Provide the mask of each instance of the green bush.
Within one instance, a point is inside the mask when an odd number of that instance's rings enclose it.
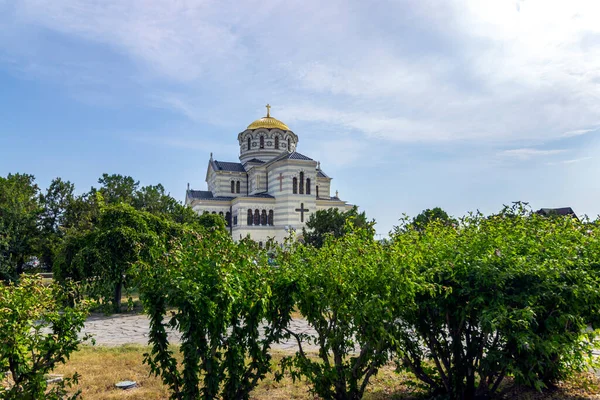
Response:
[[[152,349],[145,359],[154,374],[159,376],[170,389],[172,399],[213,399],[219,397],[225,399],[248,399],[250,392],[270,370],[270,345],[281,337],[282,330],[290,318],[291,305],[277,298],[272,291],[278,270],[268,265],[266,253],[250,240],[234,243],[227,232],[217,229],[195,232],[187,229],[167,247],[159,246],[155,248],[155,257],[151,262],[138,264],[140,298],[150,319],[150,332],[149,339]],[[183,358],[181,369],[169,348],[168,328],[178,330],[182,335],[180,348]]]
[[[430,286],[422,286],[413,307],[406,307],[399,321],[398,338],[398,356],[403,366],[409,369],[434,392],[447,394],[456,399],[469,399],[493,394],[508,373],[519,382],[540,389],[572,372],[585,369],[590,358],[594,333],[586,330],[588,323],[597,322],[600,305],[600,296],[597,264],[600,259],[600,246],[597,228],[570,218],[546,219],[517,205],[489,218],[477,213],[463,218],[457,227],[434,221],[418,231],[409,226],[397,229],[392,243],[403,256],[398,259],[399,265],[413,265]],[[429,359],[435,367],[430,368]]]
[[[328,236],[320,248],[296,244],[279,256],[282,273],[287,276],[294,304],[315,331],[315,335],[288,331],[288,336],[297,339],[299,349],[295,356],[283,358],[283,371],[289,371],[294,378],[305,377],[310,383],[312,392],[325,399],[360,399],[371,377],[388,361],[396,327],[396,320],[402,308],[412,300],[415,278],[410,271],[392,261],[398,254],[374,240],[370,229],[354,229],[350,223],[346,228],[346,234],[340,237]],[[317,344],[319,360],[309,357],[303,347],[307,343]]]
[[[86,304],[79,303],[72,307],[64,307],[71,293],[57,285],[43,286],[41,277],[22,275],[18,284],[0,284],[0,355],[0,374],[8,373],[8,388],[0,392],[0,399],[67,399],[67,387],[78,379],[76,375],[47,389],[46,377],[57,365],[65,362],[72,352],[76,351],[82,340],[78,335],[84,324],[87,314]],[[78,392],[68,398],[78,398]]]

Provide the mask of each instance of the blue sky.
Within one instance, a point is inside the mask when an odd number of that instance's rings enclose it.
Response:
[[[273,116],[285,122],[300,137],[298,151],[320,161],[323,169],[333,178],[332,189],[377,220],[379,233],[387,233],[403,214],[415,215],[423,209],[438,206],[457,216],[478,209],[488,214],[515,200],[529,201],[533,208],[571,206],[579,214],[600,214],[600,9],[598,1],[506,0],[331,1],[91,0],[0,0],[0,176],[12,172],[32,173],[43,188],[56,176],[73,181],[80,192],[88,190],[103,172],[132,175],[144,185],[162,183],[172,195],[183,201],[186,184],[202,190],[209,152],[218,160],[233,161],[238,157],[237,133],[265,113],[264,104],[271,103]]]

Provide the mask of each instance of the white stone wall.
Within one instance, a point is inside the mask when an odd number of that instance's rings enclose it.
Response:
[[[277,129],[268,130],[263,128],[254,130],[246,130],[238,135],[238,139],[240,147],[240,159],[242,163],[254,158],[267,162],[276,157],[283,152],[291,151],[295,151],[298,141],[297,135],[290,131],[284,131]],[[279,149],[275,149],[275,137],[279,136]],[[261,135],[264,139],[264,148],[260,149],[260,139]],[[248,138],[250,138],[250,150],[248,147]],[[290,146],[288,149],[288,138]]]
[[[219,196],[234,197],[246,195],[247,178],[245,173],[224,171],[213,172],[209,174],[209,178],[207,182],[209,190],[212,192],[215,197]],[[235,182],[240,181],[240,193],[231,193],[231,183],[232,179]]]
[[[319,187],[319,197],[328,198],[332,196],[331,191],[330,185],[331,179],[329,178],[325,178],[321,177],[317,179],[317,184]],[[316,194],[316,189],[315,192]]]

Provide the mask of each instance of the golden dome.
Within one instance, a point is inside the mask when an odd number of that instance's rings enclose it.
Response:
[[[282,122],[270,116],[270,110],[271,106],[267,103],[267,116],[257,120],[251,123],[247,128],[251,130],[260,128],[273,129],[280,129],[286,131],[290,130],[288,126]]]

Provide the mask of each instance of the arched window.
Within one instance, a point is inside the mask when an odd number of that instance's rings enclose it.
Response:
[[[293,194],[297,194],[297,191],[298,181],[296,177],[294,177],[293,180]]]
[[[238,217],[239,216],[235,215],[233,217],[233,225],[236,226],[238,225]]]
[[[309,195],[311,194],[311,182],[310,178],[307,178],[306,181],[306,194]]]
[[[260,149],[264,149],[264,136],[260,136]]]
[[[236,193],[240,193],[240,181],[237,181],[236,186]]]
[[[273,226],[274,224],[274,212],[273,210],[269,210],[268,217],[268,225]]]
[[[276,136],[275,139],[275,149],[279,149],[279,136]]]
[[[304,194],[304,173],[302,172],[300,172],[299,177],[300,175],[299,182],[299,194]]]
[[[291,151],[291,142],[289,138],[288,137],[287,142],[288,151]]]
[[[225,215],[226,225],[227,227],[231,226],[231,212],[227,211]]]
[[[261,248],[263,248],[263,243],[261,240],[259,243],[259,248],[263,249]]]
[[[261,225],[267,225],[268,223],[267,219],[267,217],[268,219],[266,210],[262,210],[261,217]]]
[[[231,184],[231,193],[235,193],[235,183],[232,179]]]
[[[251,137],[248,137],[247,142],[247,150],[250,150],[251,148]]]
[[[254,215],[254,225],[260,225],[260,211],[257,209],[256,208]]]
[[[216,211],[212,211],[212,214],[216,214]]]
[[[319,195],[319,187],[317,184],[316,189],[316,196],[318,199]]]
[[[247,225],[251,226],[253,223],[253,214],[251,209],[248,209],[247,212]]]
[[[219,215],[223,217],[224,215],[225,214],[221,211],[220,213],[219,211]]]

